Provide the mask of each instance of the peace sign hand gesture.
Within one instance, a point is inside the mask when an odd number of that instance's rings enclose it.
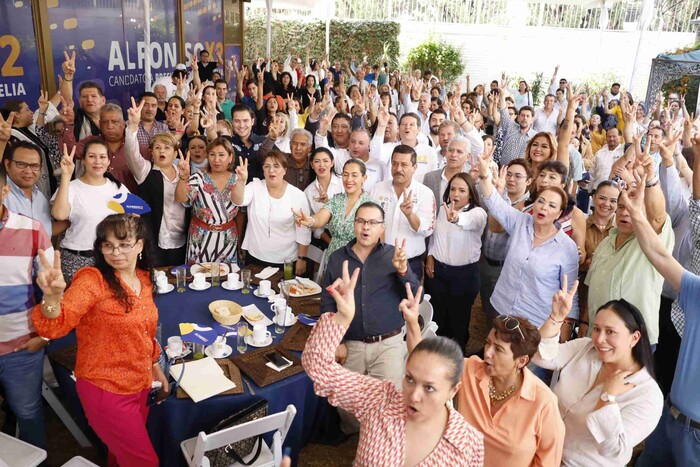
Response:
[[[235,169],[236,183],[240,183],[245,184],[248,178],[248,161],[246,158],[240,157],[240,161],[239,165]]]
[[[40,90],[40,96],[38,100],[38,108],[40,113],[45,113],[48,108],[49,104],[49,96],[47,91]]]
[[[63,156],[60,163],[61,170],[62,176],[69,178],[71,177],[75,168],[74,157],[76,150],[76,146],[74,145],[69,154],[66,143],[63,146]]]
[[[418,323],[419,307],[423,291],[423,287],[419,286],[415,295],[413,293],[410,284],[406,282],[406,294],[407,298],[402,299],[399,305],[399,309],[402,313],[406,323]]]
[[[392,259],[392,263],[396,270],[398,274],[403,275],[407,272],[408,268],[408,261],[407,256],[405,251],[406,247],[406,239],[403,240],[399,248],[399,242],[397,237],[395,240],[395,251],[394,255]]]
[[[408,218],[413,212],[413,202],[412,191],[408,191],[404,190],[404,199],[400,206],[402,213]]]
[[[292,210],[297,226],[301,226],[310,227],[314,224],[314,220],[312,216],[311,217],[306,215],[303,209],[296,211],[292,208]]]
[[[355,308],[354,291],[359,276],[360,268],[355,268],[351,276],[349,273],[348,261],[343,261],[342,272],[342,277],[335,280],[334,283],[327,287],[326,290],[336,302],[337,313],[335,319],[340,318],[341,323],[348,327],[355,315]]]
[[[64,57],[65,60],[62,65],[62,70],[64,74],[64,77],[70,79],[74,74],[76,70],[75,62],[76,56],[75,50],[71,52],[70,58],[66,51],[63,51]]]
[[[130,131],[134,132],[138,131],[138,126],[141,120],[141,113],[146,100],[142,100],[138,106],[134,98],[135,97],[131,97],[131,107],[127,109],[128,117],[128,122]]]
[[[456,210],[452,209],[451,205],[446,204],[448,203],[443,202],[443,207],[444,207],[447,220],[451,223],[456,223],[458,220],[458,213]]]
[[[189,180],[190,174],[190,153],[191,152],[187,151],[185,156],[183,157],[182,151],[178,149],[179,159],[177,167],[178,167],[179,175],[180,180],[185,181]]]
[[[15,114],[12,111],[6,121],[0,114],[0,140],[5,142],[9,140],[11,136],[12,126]]]
[[[44,293],[44,299],[50,302],[58,301],[66,288],[66,283],[61,270],[60,253],[57,249],[54,253],[54,258],[53,265],[51,265],[45,255],[45,251],[40,249],[38,255],[41,268],[37,276],[37,284]]]
[[[552,311],[550,316],[556,321],[562,321],[567,317],[571,310],[574,297],[576,293],[579,283],[577,279],[571,288],[572,289],[568,289],[568,279],[567,275],[564,275],[562,281],[562,289],[555,294],[552,299]]]

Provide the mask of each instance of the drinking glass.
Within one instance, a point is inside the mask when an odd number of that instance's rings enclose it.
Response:
[[[237,349],[239,353],[244,353],[247,349],[247,344],[245,340],[248,334],[248,326],[246,322],[240,321],[237,325],[237,332],[236,343]]]
[[[277,308],[276,306],[272,306],[275,312],[274,323],[274,330],[276,334],[283,334],[285,330],[285,324],[287,313],[287,307],[281,308],[283,307]]]
[[[196,360],[204,358],[205,356],[204,350],[205,346],[204,344],[193,342],[193,359]]]
[[[250,293],[251,287],[251,270],[249,269],[243,269],[241,272],[241,281],[243,282],[243,286],[242,293],[246,294]]]
[[[187,269],[184,267],[179,267],[175,269],[176,275],[176,283],[177,285],[176,289],[178,293],[184,293],[186,288],[187,280]]]
[[[284,280],[291,280],[293,277],[293,265],[294,263],[292,259],[289,259],[284,261]]]
[[[211,277],[211,283],[213,287],[216,287],[220,285],[220,265],[221,263],[217,261],[210,263],[211,267],[210,271]]]

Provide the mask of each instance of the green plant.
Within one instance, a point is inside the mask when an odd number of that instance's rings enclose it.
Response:
[[[429,37],[426,41],[420,44],[409,51],[406,61],[406,66],[413,69],[430,70],[437,75],[441,69],[442,77],[449,82],[460,76],[465,68],[465,64],[462,58],[460,50],[454,46],[444,41]]]
[[[543,95],[546,90],[543,86],[544,74],[543,72],[537,72],[534,79],[530,84],[530,91],[532,94],[532,98],[534,106],[539,106],[542,100]]]

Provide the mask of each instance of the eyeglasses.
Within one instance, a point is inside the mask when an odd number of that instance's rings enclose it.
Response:
[[[118,245],[114,245],[103,243],[101,246],[101,250],[103,254],[116,254],[117,250],[119,253],[126,254],[130,253],[133,249],[137,243],[132,244],[124,243]]]
[[[12,162],[14,163],[19,170],[24,170],[29,167],[32,172],[39,172],[41,168],[41,164],[39,163],[28,163],[21,161],[13,160]]]
[[[384,222],[379,220],[366,220],[362,218],[356,218],[354,221],[355,224],[362,226],[369,225],[370,227],[374,227],[379,225],[384,224]]]
[[[503,322],[505,326],[506,330],[511,331],[518,330],[522,338],[524,339],[524,335],[521,329],[519,320],[511,316],[507,315],[500,315],[497,319]]]
[[[506,178],[515,178],[516,180],[520,180],[526,178],[526,175],[521,174],[517,174],[509,172],[506,172]]]

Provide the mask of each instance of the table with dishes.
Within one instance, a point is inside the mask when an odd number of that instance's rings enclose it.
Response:
[[[188,267],[166,268],[156,276],[158,294],[155,301],[159,311],[160,341],[170,358],[186,352],[185,361],[210,355],[223,368],[229,366],[236,374],[236,388],[195,402],[181,388],[158,405],[151,406],[147,427],[153,444],[163,466],[181,465],[183,461],[180,445],[181,441],[195,436],[201,431],[209,432],[221,420],[263,399],[268,401],[270,414],[282,411],[291,403],[297,408],[297,414],[284,444],[292,448],[295,459],[301,447],[310,438],[315,418],[324,412],[325,401],[314,394],[312,383],[301,367],[300,352],[320,310],[320,285],[304,279],[283,282],[283,294],[279,293],[283,272],[252,266],[247,270],[230,272],[231,266],[221,264],[220,280],[212,279],[207,268]],[[82,412],[69,371],[58,353],[52,361],[61,388],[71,401],[73,411]],[[49,352],[55,352],[75,342],[74,337],[68,336],[51,344]],[[178,269],[188,284],[178,283]],[[182,383],[188,375],[186,365]],[[239,283],[231,283],[229,279],[239,279]],[[275,324],[275,314],[281,319]],[[287,299],[287,307],[281,300]]]

